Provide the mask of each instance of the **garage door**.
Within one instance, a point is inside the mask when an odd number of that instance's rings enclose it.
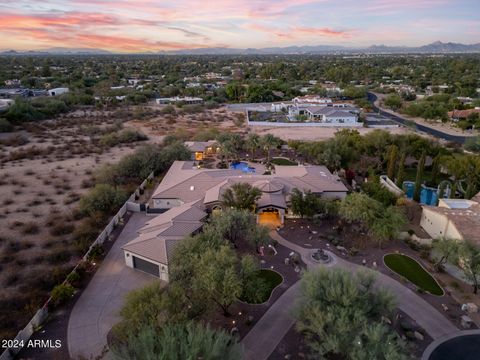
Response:
[[[133,256],[133,264],[134,268],[142,271],[156,276],[159,277],[159,267],[158,265],[148,261]]]

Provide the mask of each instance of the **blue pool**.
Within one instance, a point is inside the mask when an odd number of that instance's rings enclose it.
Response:
[[[437,189],[429,187],[422,185],[422,189],[420,193],[420,203],[423,204],[436,206],[438,201],[438,193]],[[410,181],[405,181],[403,184],[403,189],[408,199],[412,199],[413,197],[415,187],[415,183]]]
[[[244,162],[233,162],[230,166],[231,169],[240,170],[243,172],[248,173],[253,173],[255,172],[255,168],[249,166],[248,163]]]

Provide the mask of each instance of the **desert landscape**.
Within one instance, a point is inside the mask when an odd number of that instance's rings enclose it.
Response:
[[[3,312],[1,320],[2,337],[13,336],[28,320],[48,297],[49,291],[64,278],[83,255],[86,245],[95,240],[95,234],[83,222],[77,210],[79,198],[95,185],[95,171],[105,165],[117,162],[123,157],[134,152],[136,148],[147,143],[161,143],[168,134],[184,140],[222,130],[240,131],[241,117],[236,114],[227,114],[224,109],[201,110],[193,114],[176,113],[164,114],[159,107],[151,106],[138,108],[132,107],[127,111],[85,109],[69,113],[58,118],[37,123],[24,124],[24,130],[12,133],[4,133],[0,141],[0,155],[1,169],[0,188],[2,193],[0,219],[0,284],[3,290],[0,296],[0,305],[5,308],[15,309],[15,313]]]

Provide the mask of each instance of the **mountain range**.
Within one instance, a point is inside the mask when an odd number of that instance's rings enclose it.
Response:
[[[208,48],[197,48],[167,51],[149,52],[143,54],[176,55],[236,55],[291,54],[437,54],[460,53],[480,53],[480,43],[472,44],[466,44],[438,41],[430,44],[417,47],[374,45],[362,48],[330,45],[302,46],[275,47],[261,48],[228,48],[224,47]],[[117,54],[103,49],[85,48],[71,48],[57,47],[42,50],[20,51],[11,50],[0,52],[0,55],[44,55],[48,54],[55,55],[98,55]]]

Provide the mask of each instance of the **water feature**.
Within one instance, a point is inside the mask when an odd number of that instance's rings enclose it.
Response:
[[[253,173],[255,172],[255,168],[249,166],[248,163],[244,162],[233,162],[230,166],[231,169],[240,170],[243,172],[248,173]]]

